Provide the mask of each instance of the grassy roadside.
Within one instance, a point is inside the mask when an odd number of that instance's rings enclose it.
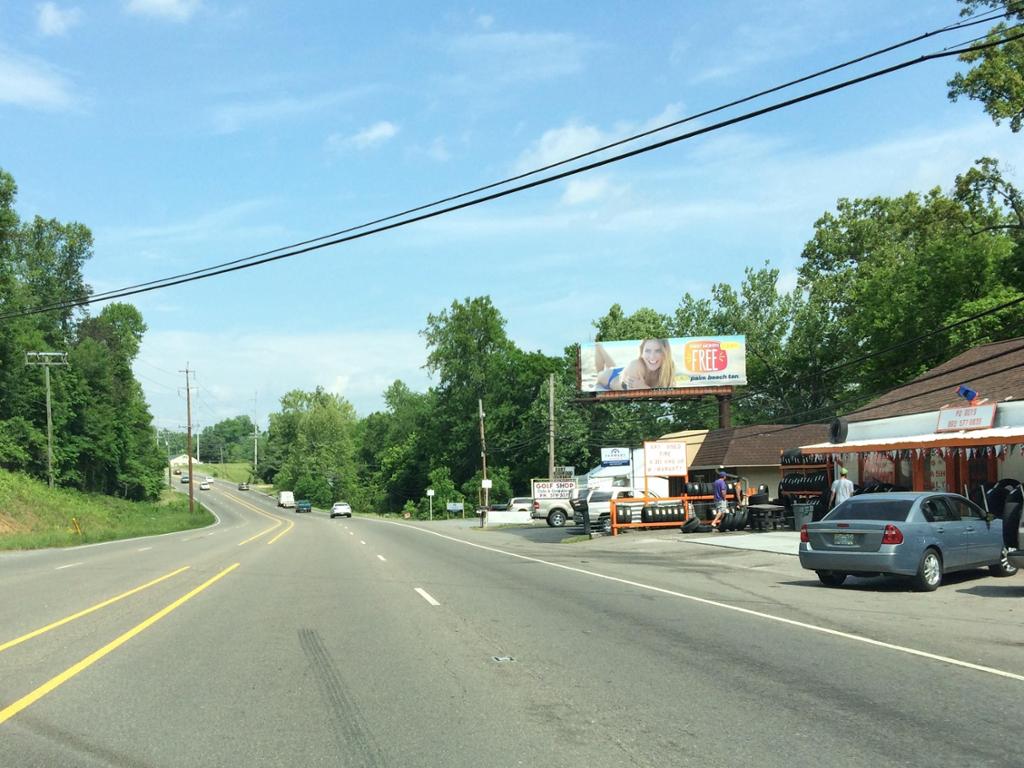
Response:
[[[165,489],[160,500],[153,502],[132,502],[97,494],[88,494],[66,489],[49,489],[46,484],[23,475],[0,470],[0,550],[31,549],[68,546],[163,533],[202,527],[215,521],[210,513],[198,506],[194,515],[189,514],[187,497]]]
[[[198,479],[208,475],[212,477],[227,480],[234,483],[245,482],[250,482],[252,471],[252,465],[246,462],[220,464],[216,463],[193,464],[193,472]]]

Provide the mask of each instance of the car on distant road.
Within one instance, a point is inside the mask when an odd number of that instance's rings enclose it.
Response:
[[[507,505],[507,511],[524,511],[532,514],[533,508],[533,497],[512,497]]]
[[[189,483],[191,478],[187,475],[182,475],[181,480],[180,478],[180,483],[185,484]]]
[[[911,577],[915,590],[932,592],[940,585],[944,574],[956,571],[988,567],[994,576],[1006,577],[1015,575],[1019,569],[1008,559],[1009,547],[1004,536],[1003,521],[988,514],[979,506],[958,494],[931,492],[888,492],[857,495],[840,504],[819,521],[806,524],[800,530],[799,560],[803,568],[815,571],[820,581],[827,586],[841,586],[850,575],[865,577],[888,574]]]
[[[282,508],[295,507],[295,502],[293,491],[279,491],[278,495],[277,506]]]
[[[312,512],[312,504],[310,500],[306,500],[297,500],[295,503],[295,513],[308,512]]]
[[[249,486],[247,482],[239,482],[237,488],[238,490],[245,491],[249,490]]]
[[[200,491],[201,490],[210,490],[211,486],[210,482],[206,481],[202,481],[199,486]]]
[[[173,474],[176,475],[181,475],[182,473],[181,469],[179,468],[174,468],[173,470]]]
[[[350,505],[344,501],[338,501],[333,504],[330,512],[330,516],[332,519],[337,516],[342,516],[350,518],[352,517],[352,511]]]

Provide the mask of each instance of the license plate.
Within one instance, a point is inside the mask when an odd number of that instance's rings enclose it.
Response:
[[[856,544],[855,535],[851,533],[838,533],[834,535],[834,545],[841,545],[850,546]]]

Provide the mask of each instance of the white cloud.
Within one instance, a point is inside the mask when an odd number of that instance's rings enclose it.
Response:
[[[82,13],[80,9],[76,7],[61,9],[53,2],[45,2],[37,6],[38,12],[37,25],[41,34],[48,36],[58,36],[65,35],[71,27],[75,26],[81,21]]]
[[[561,200],[564,205],[575,205],[598,201],[622,190],[613,186],[607,177],[597,177],[584,175],[568,179]]]
[[[0,50],[0,103],[7,103],[30,108],[54,110],[63,110],[72,107],[76,101],[71,92],[72,87],[68,80],[47,64],[34,59],[19,56]]]
[[[210,331],[197,332],[157,331],[145,334],[139,358],[158,362],[164,370],[177,370],[185,360],[197,373],[197,382],[214,396],[206,399],[205,419],[221,419],[252,412],[254,390],[259,392],[260,420],[270,411],[278,410],[280,397],[291,389],[313,390],[318,385],[347,398],[362,416],[383,407],[382,393],[396,379],[403,379],[412,389],[423,390],[430,384],[423,368],[427,354],[423,339],[414,331],[360,331],[300,334],[287,334],[270,331]],[[155,417],[184,420],[184,405],[175,392],[141,381]],[[154,372],[143,368],[145,375],[156,378]],[[174,384],[168,376],[160,377]]]
[[[316,113],[368,92],[369,88],[358,88],[345,91],[330,92],[301,97],[288,96],[274,99],[223,104],[213,109],[212,118],[214,128],[217,133],[228,134],[240,131],[253,124]]]
[[[448,149],[445,141],[443,137],[437,137],[431,144],[427,151],[427,155],[438,162],[445,162],[450,159],[451,155]]]
[[[129,0],[125,7],[128,12],[136,15],[149,16],[181,22],[187,21],[197,12],[201,5],[200,0]]]
[[[341,151],[351,148],[359,150],[364,150],[378,146],[394,137],[399,131],[399,127],[388,121],[380,121],[353,135],[348,136],[338,133],[330,135],[327,140],[328,148],[334,151]]]
[[[561,127],[545,131],[542,136],[521,154],[516,164],[516,171],[521,172],[552,164],[593,149],[608,142],[610,137],[594,126],[581,124],[576,121],[572,121]]]
[[[494,22],[494,17],[490,15],[484,14],[477,17],[476,22],[479,27],[485,30],[489,29],[493,26]]]
[[[571,120],[561,127],[547,130],[532,144],[520,154],[515,166],[517,173],[556,163],[634,134],[645,132],[678,120],[683,115],[683,106],[679,103],[670,103],[659,114],[641,122],[621,120],[616,123],[611,130],[604,130],[592,125],[583,124],[576,120]]]

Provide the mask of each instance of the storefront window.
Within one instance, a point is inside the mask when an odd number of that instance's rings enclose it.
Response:
[[[925,490],[936,491],[949,491],[947,472],[947,460],[935,450],[930,450],[925,457],[924,462],[924,484]]]
[[[913,488],[912,481],[912,463],[910,457],[894,459],[885,454],[866,454],[863,458],[860,474],[862,486],[878,483],[909,489]]]

